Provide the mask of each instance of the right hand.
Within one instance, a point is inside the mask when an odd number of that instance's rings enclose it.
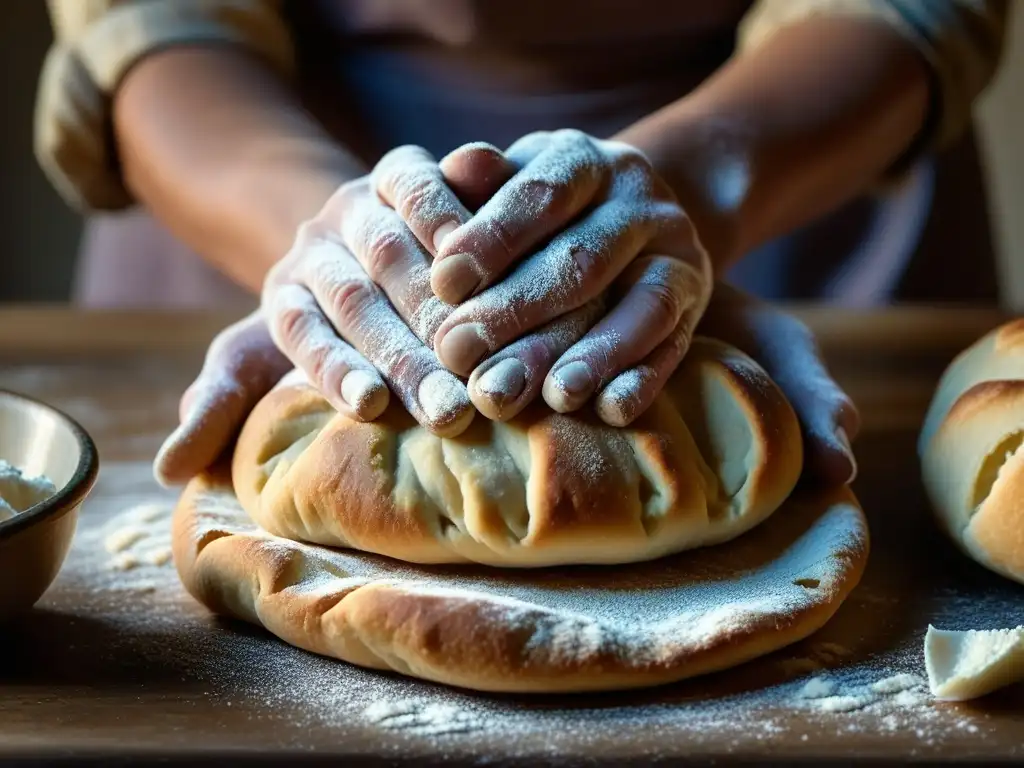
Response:
[[[338,410],[360,421],[372,421],[388,406],[390,385],[416,419],[435,432],[452,436],[468,426],[474,412],[463,384],[439,364],[430,348],[436,329],[454,308],[435,298],[430,287],[430,256],[446,234],[469,218],[469,213],[484,204],[515,171],[499,151],[483,143],[462,146],[437,163],[422,149],[406,147],[385,155],[372,174],[341,187],[314,220],[303,226],[289,255],[268,276],[262,309],[223,330],[210,345],[201,372],[180,400],[179,426],[165,441],[153,464],[157,479],[165,486],[185,482],[214,463],[229,447],[248,414],[288,371],[297,366]]]
[[[392,391],[420,424],[441,436],[455,436],[467,428],[475,413],[464,383],[439,362],[431,347],[439,324],[455,309],[434,296],[431,286],[431,262],[438,245],[450,232],[470,219],[474,197],[491,194],[504,180],[508,163],[500,152],[485,145],[466,145],[438,163],[421,147],[401,147],[386,154],[369,175],[342,185],[313,220],[304,223],[290,252],[269,271],[263,287],[262,309],[271,337],[281,351],[340,412],[362,421],[372,420],[385,411]]]

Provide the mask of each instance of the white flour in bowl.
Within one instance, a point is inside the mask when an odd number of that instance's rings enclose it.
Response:
[[[46,476],[30,477],[25,476],[20,469],[4,460],[0,460],[0,522],[11,519],[18,514],[39,503],[56,493],[56,488],[53,482]]]

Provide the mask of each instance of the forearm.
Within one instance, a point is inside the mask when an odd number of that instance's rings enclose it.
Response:
[[[357,161],[333,140],[302,107],[297,96],[268,68],[236,47],[186,49],[176,48],[152,55],[132,69],[116,93],[114,108],[114,129],[124,176],[130,191],[179,238],[230,277],[254,291],[259,291],[267,270],[290,249],[298,225],[315,214],[339,185],[366,172]]]
[[[924,61],[909,43],[884,24],[865,20],[813,17],[780,31],[758,50],[729,62],[695,92],[626,129],[617,138],[640,148],[674,189],[691,216],[719,274],[743,254],[826,213],[867,189],[909,148],[924,126],[929,106],[928,73]]]

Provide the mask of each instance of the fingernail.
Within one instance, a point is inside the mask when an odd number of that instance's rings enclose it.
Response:
[[[456,377],[446,371],[437,370],[427,375],[420,383],[417,394],[418,402],[424,414],[440,434],[458,433],[464,429],[464,422],[472,419],[473,409],[463,385]]]
[[[435,261],[432,266],[431,281],[432,288],[437,296],[449,304],[458,304],[474,294],[481,281],[480,276],[477,271],[475,262],[470,255],[459,253]]]
[[[839,446],[849,459],[851,466],[851,473],[846,483],[849,484],[853,483],[857,476],[858,472],[858,467],[854,453],[846,431],[844,427],[838,427],[835,432],[837,442]]]
[[[454,327],[445,334],[438,348],[438,353],[447,367],[456,373],[467,376],[490,349],[483,337],[482,328],[478,323],[467,323]]]
[[[347,373],[342,380],[340,388],[341,396],[350,407],[359,415],[366,416],[366,412],[370,407],[375,396],[379,396],[381,388],[378,380],[367,372],[357,369]]]
[[[595,387],[591,370],[587,364],[580,361],[574,361],[563,366],[551,373],[549,378],[550,386],[546,386],[549,403],[554,399],[560,407],[571,408],[578,404],[593,392]]]
[[[491,399],[496,401],[499,406],[518,398],[525,386],[526,370],[524,364],[516,358],[509,358],[498,363],[482,374],[476,383],[476,388]]]
[[[589,392],[592,388],[592,375],[589,366],[580,361],[574,361],[559,368],[553,374],[557,384],[566,394],[575,396]]]
[[[458,229],[459,223],[452,221],[442,225],[434,232],[432,241],[435,253],[439,252],[448,236]]]

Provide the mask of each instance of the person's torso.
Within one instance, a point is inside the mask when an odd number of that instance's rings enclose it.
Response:
[[[310,86],[310,105],[369,163],[394,146],[416,143],[439,155],[469,141],[488,141],[502,148],[528,132],[569,127],[606,137],[693,89],[731,54],[739,21],[752,4],[747,0],[719,0],[713,3],[612,0],[336,0],[300,0],[285,7],[295,30],[303,81]]]

